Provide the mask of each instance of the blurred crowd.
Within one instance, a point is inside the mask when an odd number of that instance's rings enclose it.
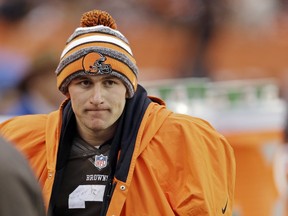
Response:
[[[245,79],[254,79],[266,77],[276,79],[280,89],[280,97],[288,103],[288,39],[288,0],[145,0],[97,1],[87,0],[83,1],[71,0],[0,0],[0,116],[10,116],[26,114],[47,113],[57,109],[65,98],[56,87],[56,77],[55,73],[61,53],[66,41],[72,32],[78,27],[79,17],[85,12],[94,8],[106,10],[117,20],[118,28],[128,38],[140,72],[139,76],[140,82],[153,80],[177,78],[206,77],[214,81]],[[285,138],[284,142],[288,143],[288,117]],[[287,157],[287,144],[282,152]],[[288,164],[281,171],[285,170],[288,176]],[[246,162],[247,149],[245,149],[244,157]],[[245,176],[245,180],[250,180],[251,176]],[[245,174],[248,167],[244,167]]]
[[[218,47],[215,38],[219,38],[219,32],[229,26],[237,27],[241,29],[250,28],[247,32],[260,31],[268,28],[271,33],[275,27],[275,23],[279,24],[288,20],[287,11],[288,5],[287,0],[216,0],[160,0],[156,1],[146,0],[128,0],[111,2],[107,1],[92,1],[88,0],[83,2],[68,0],[64,1],[22,0],[0,0],[0,9],[0,115],[13,115],[39,113],[46,113],[58,107],[64,98],[56,88],[55,70],[57,66],[59,57],[66,40],[75,28],[78,22],[77,18],[85,11],[95,8],[109,11],[120,25],[121,31],[130,39],[140,70],[140,79],[145,80],[186,77],[209,77],[213,79],[237,78],[229,68],[225,72],[225,65],[217,68],[217,59],[221,59],[221,54],[226,55],[218,49],[211,51],[211,47]],[[240,73],[239,77],[246,74],[249,79],[249,72],[245,73]],[[281,75],[282,79],[284,72],[285,68],[281,68]],[[283,97],[288,98],[286,91],[283,91]],[[272,75],[267,73],[262,74],[258,72],[257,75]]]

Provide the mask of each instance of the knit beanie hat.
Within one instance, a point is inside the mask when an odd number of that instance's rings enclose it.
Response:
[[[65,96],[67,93],[69,84],[73,79],[82,75],[96,75],[109,74],[117,77],[122,80],[127,89],[129,99],[134,95],[137,87],[137,79],[138,71],[137,66],[128,42],[124,35],[117,30],[116,22],[114,20],[106,11],[94,10],[83,14],[80,23],[80,25],[69,38],[61,55],[60,62],[56,70],[57,78],[57,87]]]

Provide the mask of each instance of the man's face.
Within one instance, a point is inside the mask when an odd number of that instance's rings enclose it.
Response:
[[[110,75],[100,75],[92,76],[89,75],[76,78],[72,80],[68,87],[68,95],[71,99],[72,108],[76,116],[76,119],[79,130],[85,133],[91,133],[103,131],[109,133],[109,130],[114,130],[115,126],[114,122],[115,123],[119,118],[123,112],[126,101],[126,88],[120,79]]]

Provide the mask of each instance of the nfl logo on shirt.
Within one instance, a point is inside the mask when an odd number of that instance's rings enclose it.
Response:
[[[107,166],[108,156],[104,156],[103,154],[99,155],[95,155],[95,164],[94,162],[95,167],[99,169],[100,170],[106,167]]]

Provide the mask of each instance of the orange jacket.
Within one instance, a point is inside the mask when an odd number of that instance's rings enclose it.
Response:
[[[235,177],[235,162],[233,150],[222,135],[217,132],[205,121],[201,119],[185,115],[172,113],[163,105],[151,102],[146,110],[137,135],[135,146],[126,182],[121,182],[115,178],[116,186],[106,215],[135,215],[139,216],[150,215],[156,216],[161,215],[202,215],[232,215]],[[62,109],[48,114],[16,117],[0,124],[0,131],[6,138],[14,143],[27,157],[43,188],[43,193],[47,207],[49,202],[55,175],[55,171],[59,139],[61,129]]]

